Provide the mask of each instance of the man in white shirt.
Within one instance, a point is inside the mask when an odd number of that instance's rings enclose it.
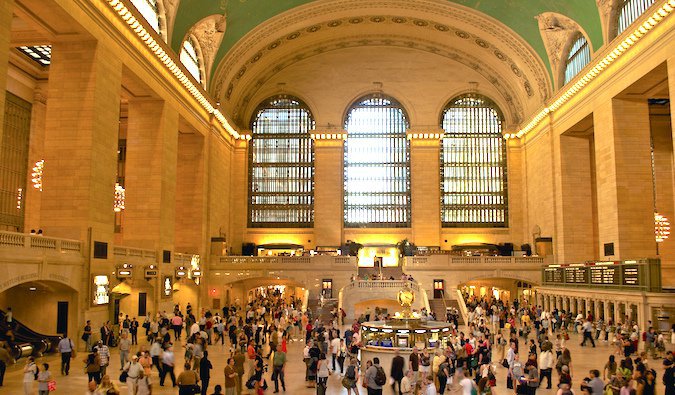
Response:
[[[23,384],[24,388],[24,395],[33,395],[33,383],[35,380],[35,373],[37,372],[38,368],[34,361],[34,359],[31,355],[26,361],[26,364],[24,368]]]
[[[340,339],[337,335],[331,340],[330,345],[330,349],[329,353],[331,357],[332,363],[332,370],[335,371],[337,367],[336,360],[336,359],[340,352]]]
[[[71,356],[73,352],[73,343],[65,333],[64,336],[58,344],[57,349],[61,356],[61,375],[69,375]]]
[[[130,361],[127,365],[125,369],[128,375],[127,382],[128,391],[129,395],[135,395],[136,393],[138,382],[140,375],[143,370],[142,365],[138,361],[138,355],[133,355]]]
[[[176,379],[174,371],[174,357],[173,348],[169,347],[163,352],[162,357],[162,372],[160,376],[160,386],[164,386],[164,382],[167,374],[169,374],[171,378],[173,386],[174,388],[176,385]]]
[[[475,384],[473,380],[471,380],[470,375],[471,377],[469,370],[465,370],[467,371],[464,371],[464,377],[459,383],[462,388],[462,394],[465,395],[471,395],[472,391],[473,388]]]
[[[547,389],[551,389],[551,381],[552,369],[554,365],[553,359],[554,360],[552,352],[549,349],[540,353],[538,363],[540,371],[539,385],[540,383],[540,386],[544,377],[548,378],[547,385]]]
[[[198,323],[196,322],[192,324],[190,328],[190,336],[196,335],[195,334],[200,332],[200,328]]]

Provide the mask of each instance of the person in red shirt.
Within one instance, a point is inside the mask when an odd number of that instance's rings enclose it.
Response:
[[[247,353],[246,368],[247,370],[246,377],[250,377],[253,373],[255,368],[256,352],[254,345],[254,341],[252,340],[248,342]]]

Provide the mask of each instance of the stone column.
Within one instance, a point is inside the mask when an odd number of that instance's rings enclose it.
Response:
[[[331,246],[338,246],[343,244],[342,233],[344,223],[343,198],[344,175],[343,170],[344,141],[341,137],[333,139],[318,139],[314,141],[315,151],[314,222],[316,245]],[[342,131],[338,137],[347,132]]]
[[[231,236],[233,253],[236,255],[242,253],[242,243],[250,241],[243,238],[248,225],[248,144],[246,140],[236,140],[232,156],[231,183],[233,186],[230,203]]]
[[[42,83],[35,87],[31,118],[27,176],[25,196],[25,211],[24,228],[26,232],[31,229],[38,229],[42,226],[40,221],[42,194],[38,189],[32,187],[32,169],[38,161],[44,159],[44,150],[47,97],[47,83]]]
[[[162,100],[131,100],[128,107],[127,152],[125,172],[125,190],[126,200],[123,223],[123,235],[124,245],[157,250],[173,250],[176,195],[176,170],[178,134],[178,112]]]
[[[440,202],[440,150],[441,140],[437,138],[412,138],[410,142],[411,152],[410,156],[411,168],[412,220],[412,226],[413,242],[419,245],[435,246],[440,244],[441,221]],[[433,132],[441,135],[442,131],[433,131]]]
[[[7,85],[8,65],[10,46],[10,41],[12,21],[12,17],[14,5],[14,0],[3,0],[0,4],[0,126],[4,125],[4,116],[6,89]],[[0,145],[2,137],[0,134]]]
[[[595,299],[593,302],[594,312],[594,316],[596,320],[597,321],[600,317],[600,311],[599,300]]]
[[[554,154],[558,163],[555,170],[556,174],[555,180],[560,196],[556,201],[557,209],[556,214],[558,218],[556,222],[556,258],[559,263],[577,263],[595,259],[595,252],[597,247],[594,242],[594,216],[592,202],[592,141],[589,137],[584,137],[560,135],[558,143],[554,147]]]
[[[606,322],[610,319],[609,314],[609,308],[607,299],[602,301],[603,307],[602,311],[603,315],[602,316],[604,321]]]
[[[613,302],[614,310],[614,320],[615,324],[623,321],[620,310],[621,310],[620,306],[620,302],[615,301]]]
[[[198,133],[190,133],[181,129],[178,138],[178,149],[176,173],[175,252],[182,252],[203,254],[206,240],[206,205],[207,187],[206,168],[205,164],[208,150],[205,137]]]
[[[103,45],[92,41],[81,41],[70,37],[65,41],[55,40],[52,44],[52,60],[50,66],[45,138],[45,164],[41,213],[41,223],[46,235],[81,240],[88,240],[88,231],[91,227],[93,241],[112,241],[114,221],[113,207],[116,172],[122,63],[118,55]]]
[[[649,109],[646,100],[634,101],[622,99],[613,99],[598,105],[594,111],[595,154],[597,182],[599,252],[607,259],[626,259],[655,255],[653,204],[652,160],[651,158]],[[604,255],[604,243],[614,243],[614,255]]]

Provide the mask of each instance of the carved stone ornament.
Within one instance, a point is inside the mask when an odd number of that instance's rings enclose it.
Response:
[[[203,19],[193,26],[191,30],[192,33],[196,38],[200,46],[204,63],[205,76],[209,76],[217,52],[224,35],[226,28],[226,15],[212,15]]]
[[[167,37],[170,38],[172,33],[176,15],[180,2],[180,0],[163,0],[165,11],[166,25],[167,33]]]
[[[581,27],[573,20],[561,14],[550,12],[546,12],[536,16],[539,26],[540,31],[549,59],[554,75],[556,75],[562,64],[561,60],[564,55],[563,52],[572,35],[576,34],[577,32],[581,31]]]

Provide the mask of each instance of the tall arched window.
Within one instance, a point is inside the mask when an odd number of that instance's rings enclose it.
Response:
[[[344,153],[344,215],[345,227],[409,227],[411,215],[409,142],[406,137],[406,131],[409,125],[405,110],[395,99],[377,94],[361,98],[350,107],[345,120],[345,128],[347,132]]]
[[[591,58],[589,45],[585,37],[581,34],[579,34],[573,43],[569,51],[565,67],[564,84],[566,84],[570,81],[589,63]]]
[[[159,11],[158,0],[131,0],[132,3],[141,14],[156,32],[160,34],[160,24]]]
[[[180,60],[182,64],[186,67],[188,71],[197,81],[201,83],[202,81],[200,56],[199,55],[194,41],[192,37],[188,36],[184,42],[183,42],[180,54]]]
[[[654,4],[655,0],[620,0],[618,12],[617,31],[617,35],[621,34],[624,31],[649,8]]]
[[[502,133],[503,116],[494,102],[484,96],[469,94],[452,99],[443,111],[441,125],[445,132],[442,144],[441,155],[441,219],[443,227],[508,227],[508,220],[506,146]]]
[[[314,150],[310,132],[314,127],[314,120],[308,107],[297,98],[286,96],[277,96],[265,100],[254,113],[251,121],[252,137],[249,148],[249,227],[313,227],[313,216]]]

